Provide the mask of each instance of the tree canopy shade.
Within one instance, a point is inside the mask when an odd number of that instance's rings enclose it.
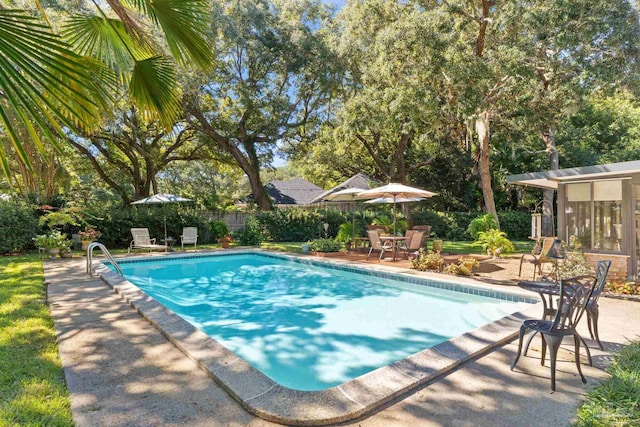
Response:
[[[56,34],[46,19],[46,13],[39,1],[35,2],[42,16],[39,20],[27,11],[0,9],[0,121],[22,161],[30,167],[29,159],[24,152],[19,133],[26,131],[42,152],[45,141],[56,145],[56,136],[63,136],[63,127],[94,129],[99,121],[101,112],[106,110],[119,80],[126,87],[133,102],[147,119],[159,119],[166,128],[170,128],[181,112],[180,94],[177,83],[173,60],[205,69],[210,65],[212,55],[205,39],[209,21],[207,0],[106,0],[106,2],[90,2],[95,13],[75,15],[63,21],[61,35]],[[172,56],[165,55],[163,46],[155,42],[148,28],[154,28],[164,35],[163,39]],[[0,158],[5,175],[9,173],[5,151],[0,148]]]
[[[332,80],[336,73],[331,53],[326,45],[322,31],[322,21],[329,18],[326,8],[315,0],[305,0],[293,2],[286,0],[241,0],[222,4],[214,13],[217,17],[214,23],[214,44],[217,55],[214,68],[186,95],[188,120],[219,149],[229,154],[247,176],[257,205],[262,210],[270,209],[271,203],[262,185],[260,170],[269,163],[278,144],[294,144],[311,136],[318,123],[325,118]]]

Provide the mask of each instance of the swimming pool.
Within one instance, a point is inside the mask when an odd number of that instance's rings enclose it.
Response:
[[[243,359],[277,383],[295,390],[322,390],[342,384],[373,370],[400,360],[529,306],[530,300],[512,295],[412,277],[393,280],[394,275],[262,253],[239,252],[230,254],[128,261],[118,261],[126,278],[146,293]]]

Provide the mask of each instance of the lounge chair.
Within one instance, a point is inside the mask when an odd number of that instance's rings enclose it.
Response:
[[[557,260],[545,256],[548,253],[554,242],[558,238],[554,237],[545,237],[542,242],[542,244],[536,244],[536,245],[530,254],[523,254],[521,257],[519,271],[519,276],[522,277],[522,265],[525,260],[525,257],[529,256],[534,258],[528,261],[534,265],[533,280],[536,278],[536,270],[539,272],[540,276],[543,276],[542,264],[549,263],[555,266]]]
[[[129,254],[133,249],[148,249],[150,253],[153,249],[162,249],[167,250],[167,245],[158,245],[155,238],[150,238],[148,228],[132,228],[131,232],[133,239],[130,244],[128,250]]]
[[[198,231],[197,227],[184,227],[182,234],[180,237],[181,241],[181,248],[184,252],[184,244],[194,244],[194,249],[196,249],[197,245]]]
[[[380,236],[377,230],[368,230],[367,232],[369,239],[370,244],[370,248],[369,252],[367,256],[367,260],[369,260],[371,253],[375,250],[380,251],[379,260],[383,258],[385,252],[394,250],[391,242],[386,242],[383,244],[380,238]]]

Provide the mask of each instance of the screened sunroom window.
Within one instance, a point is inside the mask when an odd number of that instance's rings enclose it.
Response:
[[[594,249],[620,251],[622,247],[622,181],[618,180],[613,180],[609,181],[593,182],[594,208]]]
[[[566,213],[567,238],[572,245],[578,244],[584,249],[591,249],[591,183],[577,183],[566,185],[566,195],[567,199],[565,215]]]

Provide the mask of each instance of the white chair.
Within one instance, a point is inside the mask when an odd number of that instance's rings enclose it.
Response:
[[[150,238],[148,228],[132,228],[131,232],[133,239],[130,244],[128,250],[129,254],[133,249],[148,249],[150,253],[153,249],[162,249],[167,250],[167,245],[158,245],[155,238]]]
[[[370,249],[367,258],[369,260],[371,253],[375,250],[380,251],[379,260],[382,259],[386,251],[392,251],[393,249],[392,243],[387,241],[383,244],[380,238],[379,234],[377,230],[368,230],[367,232],[369,239],[370,245]]]
[[[184,252],[184,244],[194,244],[194,249],[198,248],[197,247],[197,243],[198,233],[197,227],[184,227],[182,234],[180,237],[181,241],[181,248]]]

